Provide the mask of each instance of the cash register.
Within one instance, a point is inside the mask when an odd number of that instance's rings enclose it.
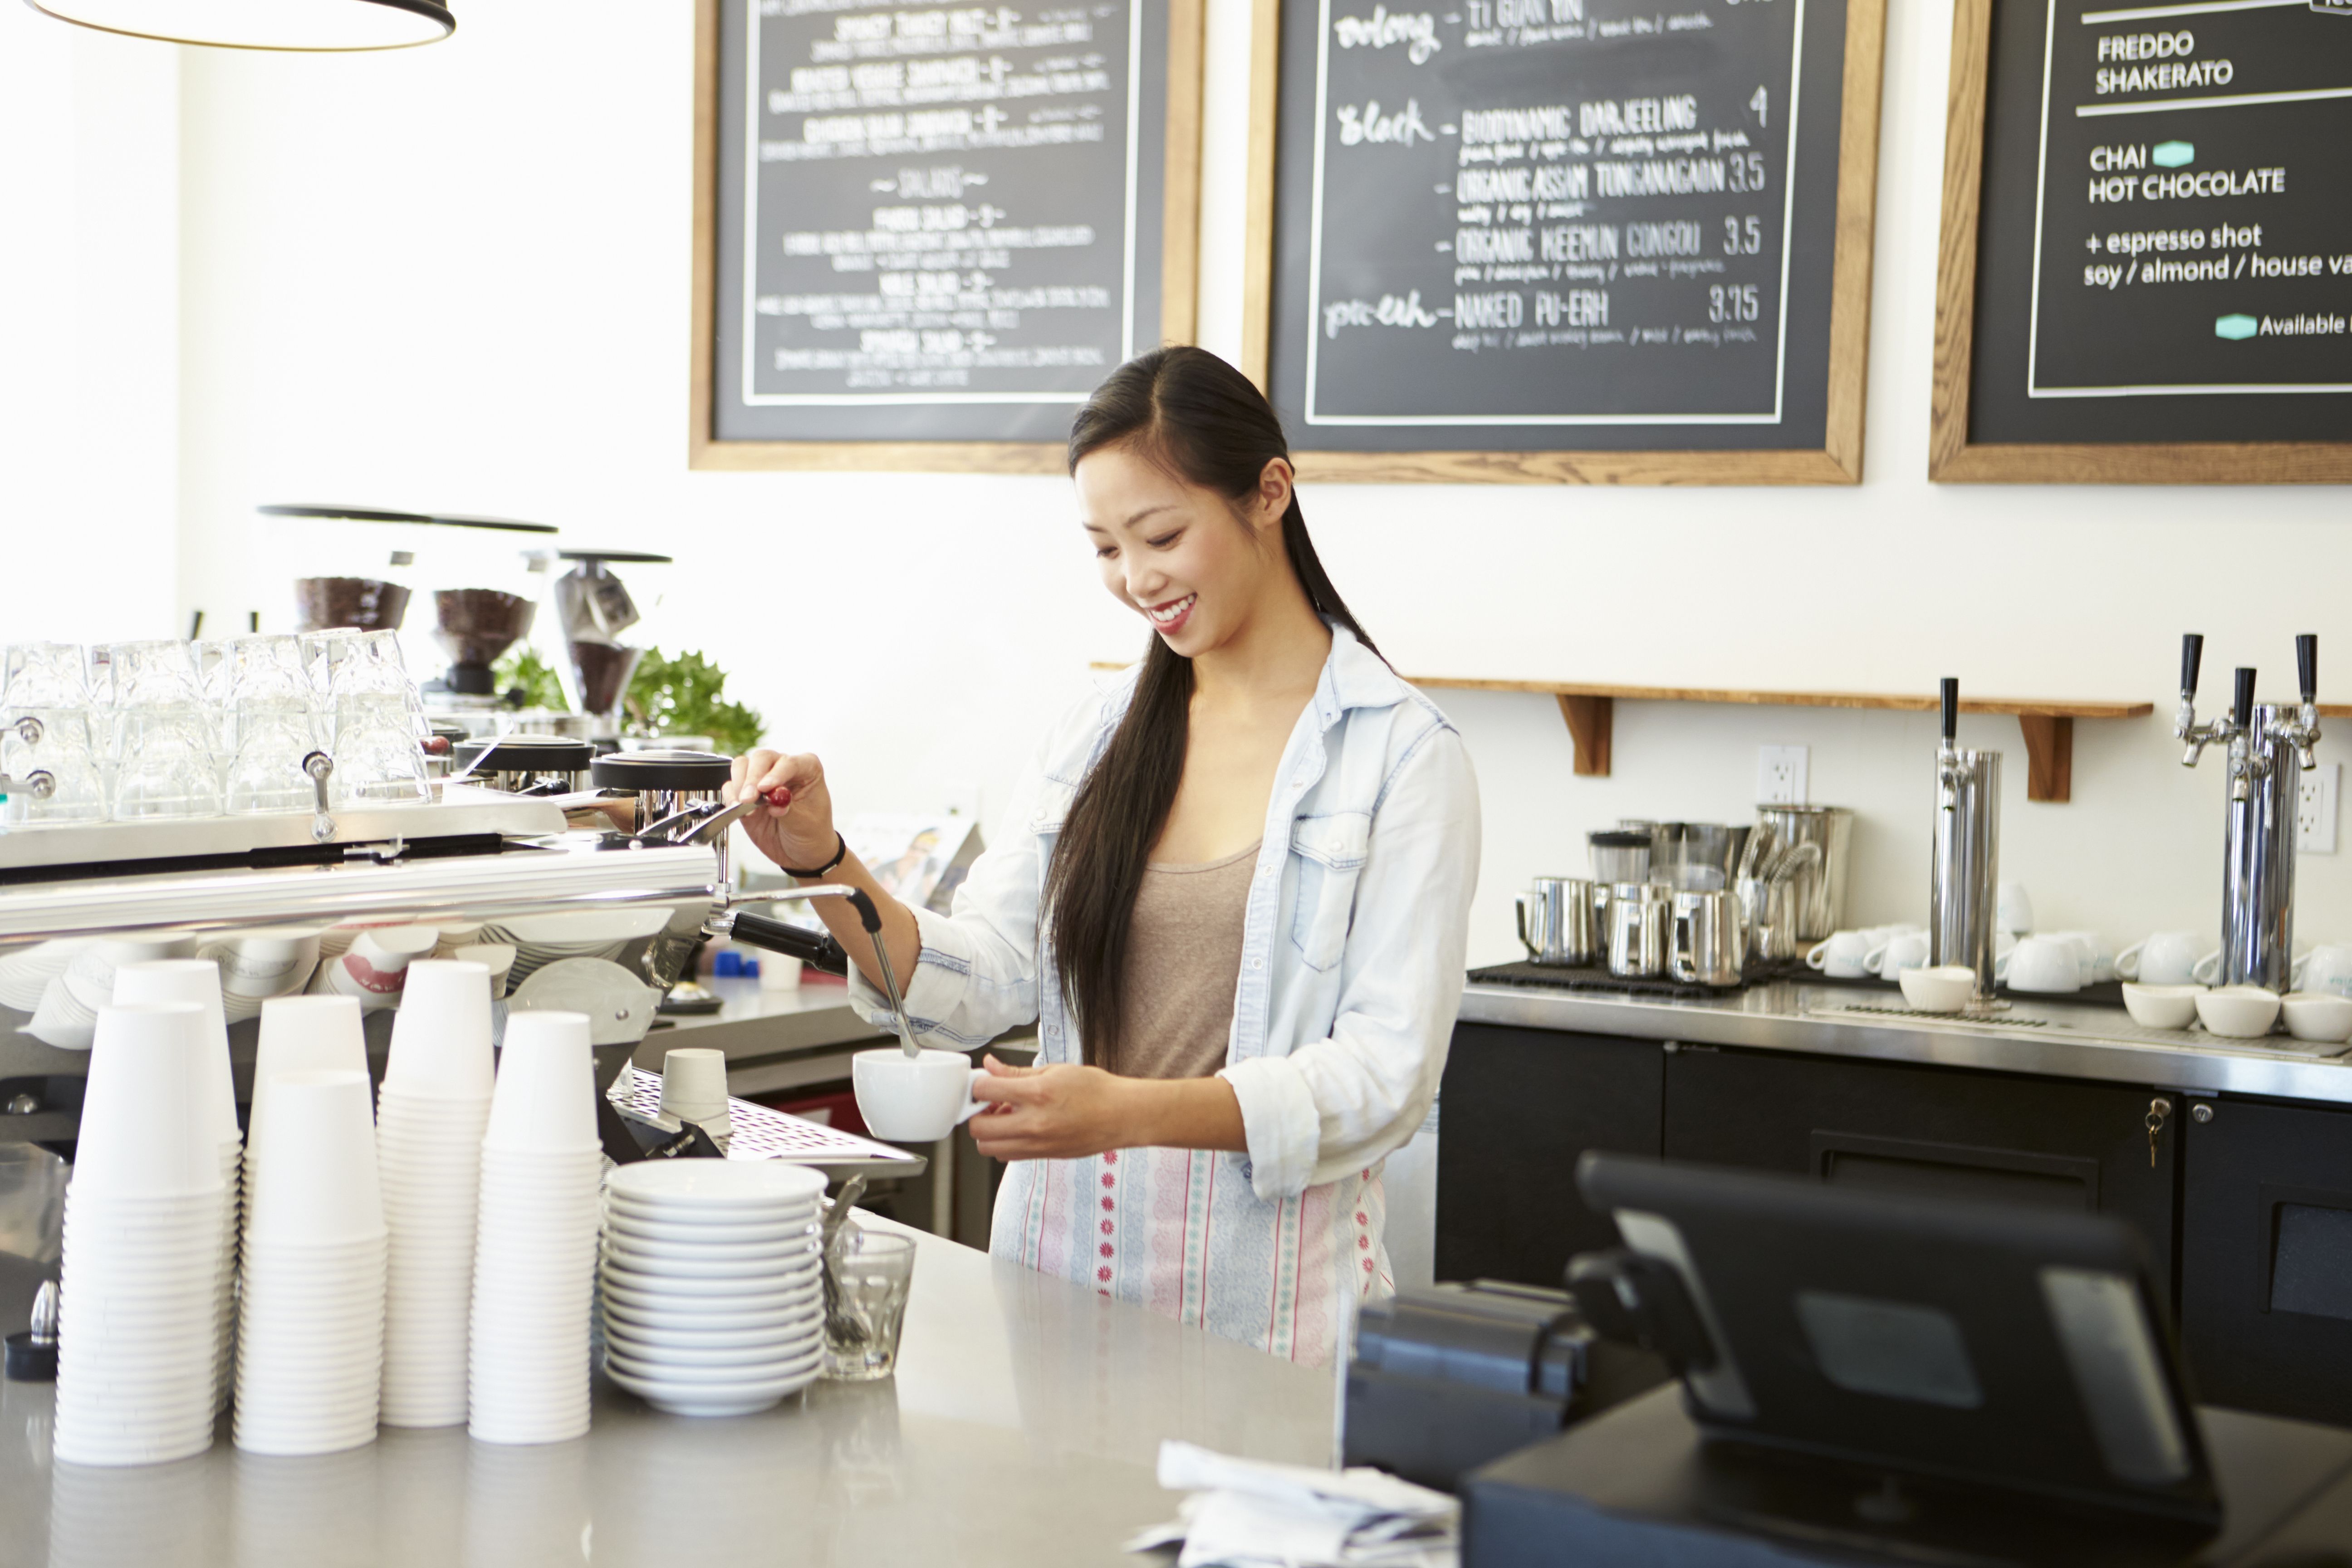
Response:
[[[1368,1312],[1349,1380],[1344,1441],[1349,1462],[1380,1463],[1399,1447],[1397,1368],[1410,1370],[1421,1431],[1454,1443],[1452,1458],[1411,1452],[1423,1479],[1461,1496],[1464,1568],[1781,1568],[1836,1564],[1841,1568],[2352,1568],[2352,1430],[2196,1405],[2139,1239],[2126,1225],[2095,1213],[1863,1190],[1776,1175],[1592,1152],[1578,1167],[1587,1205],[1614,1217],[1623,1246],[1576,1258],[1545,1313],[1526,1313],[1515,1398],[1502,1397],[1512,1353],[1464,1355],[1463,1307],[1423,1296]],[[1667,1382],[1605,1395],[1579,1376],[1606,1346],[1654,1356]]]

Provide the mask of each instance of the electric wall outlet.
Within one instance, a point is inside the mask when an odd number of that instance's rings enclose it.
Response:
[[[1807,805],[1808,747],[1797,745],[1759,747],[1757,801],[1758,805]]]
[[[2299,852],[2331,855],[2336,851],[2336,824],[2341,763],[2326,763],[2300,773],[2296,835]]]

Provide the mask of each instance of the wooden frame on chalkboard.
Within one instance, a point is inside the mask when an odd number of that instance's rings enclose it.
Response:
[[[2084,444],[1993,444],[1970,441],[1969,425],[1975,341],[1979,214],[1990,87],[1993,0],[1956,0],[1950,68],[1932,389],[1929,479],[1946,482],[2095,483],[2352,483],[2352,443],[2277,442]]]
[[[1350,482],[1642,484],[1855,484],[1862,479],[1874,213],[1886,0],[1847,0],[1832,279],[1825,443],[1819,449],[1599,451],[1595,450],[1374,452],[1294,450],[1300,479]],[[1274,289],[1274,248],[1281,0],[1254,0],[1251,113],[1241,366],[1263,390],[1267,390]]]
[[[688,467],[698,469],[856,471],[896,470],[1060,474],[1066,464],[1066,448],[1060,443],[994,442],[816,442],[716,439],[713,424],[718,203],[719,0],[696,0],[692,253]],[[1166,158],[1161,281],[1161,332],[1166,342],[1192,343],[1196,334],[1204,0],[1168,0]]]

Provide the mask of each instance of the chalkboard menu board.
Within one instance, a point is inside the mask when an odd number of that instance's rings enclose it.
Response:
[[[1073,412],[1107,374],[1135,353],[1191,333],[1196,245],[1199,0],[1025,0],[1023,6],[912,0],[704,0],[698,188],[694,459],[698,466],[1057,468]]]
[[[2352,479],[2352,5],[2324,0],[2210,0],[2119,7],[2108,0],[1960,0],[1957,20],[1933,472],[1938,479],[2150,480]]]
[[[1859,477],[1862,372],[1883,8],[1874,0],[1289,0],[1282,6],[1268,353],[1269,388],[1310,477],[1852,480]]]

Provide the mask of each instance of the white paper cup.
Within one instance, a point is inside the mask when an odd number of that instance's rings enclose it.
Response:
[[[220,1182],[216,1135],[207,1115],[200,1080],[206,1018],[195,1004],[176,1002],[100,1007],[81,1114],[72,1188],[89,1193],[158,1196],[207,1194],[217,1206]]]
[[[515,963],[516,950],[512,945],[499,943],[473,943],[455,950],[446,955],[453,960],[480,963],[488,970],[489,994],[493,1000],[503,998],[507,993],[508,977]]]
[[[269,1121],[261,1131],[254,1190],[248,1194],[248,1246],[264,1246],[278,1240],[304,1245],[352,1241],[383,1235],[384,1226],[374,1148],[370,1088],[364,1072],[289,1073],[273,1079]]]
[[[408,963],[401,1006],[394,1021],[384,1086],[411,1097],[439,1100],[486,1099],[493,1089],[489,980],[488,967],[469,962],[427,959]]]
[[[338,996],[277,997],[263,1003],[247,1139],[248,1152],[257,1152],[265,1131],[275,1079],[287,1075],[308,1072],[366,1072],[367,1065],[360,1007],[356,999]]]
[[[572,1152],[597,1146],[594,1079],[589,1019],[580,1013],[533,1011],[511,1015],[508,1021],[485,1137],[485,1150],[517,1152]]]
[[[113,1001],[119,1004],[184,1002],[195,1004],[205,1014],[205,1029],[198,1042],[197,1090],[203,1101],[203,1113],[217,1142],[234,1142],[240,1138],[229,1053],[220,970],[210,959],[143,960],[116,968]]]

